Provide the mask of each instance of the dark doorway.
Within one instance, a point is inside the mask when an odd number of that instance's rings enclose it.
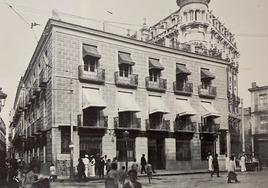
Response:
[[[153,165],[155,169],[165,169],[165,141],[164,139],[160,139],[148,138],[148,162]]]
[[[101,155],[102,153],[102,137],[86,137],[82,136],[84,137],[80,137],[80,157],[84,157],[85,154],[90,155],[88,156],[99,154]]]

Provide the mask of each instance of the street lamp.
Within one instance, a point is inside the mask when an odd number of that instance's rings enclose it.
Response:
[[[126,164],[126,171],[128,171],[128,146],[129,132],[128,131],[124,131],[123,134],[123,135],[125,142],[125,150],[126,162],[125,160]]]
[[[1,109],[4,107],[7,96],[7,93],[6,95],[3,91],[2,93],[2,88],[0,88],[0,111],[1,113]]]

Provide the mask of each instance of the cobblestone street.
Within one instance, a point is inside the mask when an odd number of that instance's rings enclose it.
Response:
[[[248,188],[263,188],[267,187],[268,181],[268,170],[260,172],[253,172],[239,173],[238,178],[240,182],[239,184],[227,184],[227,173],[222,173],[220,178],[215,177],[211,178],[208,174],[182,175],[176,176],[163,176],[155,177],[152,184],[148,184],[148,180],[145,178],[139,178],[139,181],[142,183],[143,187],[162,188],[193,188],[191,187],[206,188],[210,187],[217,188],[235,188],[239,187]],[[92,181],[85,183],[74,183],[70,182],[62,183],[59,182],[51,184],[53,188],[70,187],[83,187],[100,188],[104,188],[104,184],[103,181]]]

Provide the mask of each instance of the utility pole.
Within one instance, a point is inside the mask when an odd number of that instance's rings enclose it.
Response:
[[[241,117],[242,131],[242,152],[245,152],[245,133],[244,118],[244,112],[243,103],[243,99],[241,99]]]
[[[73,139],[73,122],[72,115],[73,117],[72,108],[73,96],[72,81],[73,81],[71,78],[70,83],[70,90],[71,88],[70,93],[70,146],[69,144],[70,152],[70,179],[73,179],[74,177],[73,159],[74,146]]]

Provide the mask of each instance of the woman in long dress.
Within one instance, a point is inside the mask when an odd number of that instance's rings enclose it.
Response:
[[[245,161],[246,163],[246,158],[244,153],[243,153],[240,159],[241,172],[245,172],[246,170]]]
[[[91,156],[90,166],[91,168],[90,167],[91,173],[90,171],[90,176],[93,177],[95,176],[95,161],[96,163],[94,156]]]
[[[208,154],[208,168],[209,172],[212,172],[213,170],[213,162],[212,164],[213,158],[210,152]]]

